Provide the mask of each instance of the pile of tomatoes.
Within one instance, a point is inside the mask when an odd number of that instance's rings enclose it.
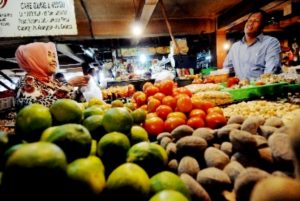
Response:
[[[143,91],[135,92],[132,97],[132,102],[135,104],[136,108],[141,108],[147,111],[147,116],[143,125],[144,127],[150,135],[157,135],[165,131],[170,132],[175,128],[181,125],[188,125],[195,129],[200,127],[219,128],[226,124],[227,120],[224,116],[223,111],[220,107],[215,107],[211,102],[203,100],[196,95],[193,95],[186,87],[176,87],[176,83],[171,80],[166,80],[159,83],[152,84],[151,82],[148,82],[143,85]]]

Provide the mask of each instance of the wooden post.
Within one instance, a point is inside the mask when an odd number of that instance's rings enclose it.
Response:
[[[222,68],[223,67],[223,63],[227,55],[228,50],[225,50],[224,48],[224,44],[227,42],[226,37],[226,32],[224,31],[217,31],[216,38],[216,45],[217,61],[217,66],[218,68]]]

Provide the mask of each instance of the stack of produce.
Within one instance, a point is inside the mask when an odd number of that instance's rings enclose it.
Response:
[[[227,104],[232,102],[232,99],[231,94],[225,91],[221,91],[221,90],[223,87],[219,84],[208,83],[206,84],[193,84],[185,86],[187,88],[196,96],[198,96],[200,99],[208,101],[213,103],[216,105],[222,105]]]
[[[97,99],[81,104],[71,100],[62,99],[57,101],[49,108],[36,104],[25,107],[17,114],[15,135],[0,134],[0,169],[3,173],[0,186],[1,199],[6,200],[39,200],[41,195],[47,195],[47,199],[67,198],[72,199],[83,197],[88,200],[95,200],[170,201],[216,201],[223,200],[250,201],[274,200],[274,197],[283,200],[300,200],[299,190],[300,186],[299,167],[300,162],[299,151],[300,138],[298,128],[291,125],[289,130],[280,117],[265,118],[258,116],[245,116],[233,115],[226,121],[222,109],[191,95],[185,88],[174,88],[174,82],[166,81],[157,86],[147,84],[142,92],[137,92],[134,96],[134,104],[123,104],[115,100],[111,105]],[[187,122],[195,116],[204,125],[191,124]],[[167,119],[177,122],[185,122],[182,124],[171,124]],[[157,105],[153,100],[159,100],[164,105]],[[299,123],[298,115],[294,122]],[[162,106],[168,106],[172,112],[166,107],[158,109]]]
[[[194,129],[188,126],[184,125],[178,127],[171,132],[164,132],[157,136],[158,143],[165,148],[168,154],[169,160],[168,166],[171,171],[178,174],[188,187],[191,192],[193,200],[203,200],[258,201],[265,200],[269,201],[278,200],[300,200],[299,188],[300,187],[299,174],[299,154],[294,155],[299,148],[300,139],[298,131],[290,132],[281,119],[277,117],[263,118],[258,116],[246,117],[235,115],[229,119],[227,125],[218,129],[202,128]],[[300,120],[300,113],[298,113],[298,118],[297,125]],[[292,185],[286,189],[286,185]]]
[[[253,115],[257,116],[261,116],[265,118],[276,116],[277,117],[282,117],[288,113],[298,109],[300,108],[300,106],[295,104],[287,103],[272,102],[264,100],[261,100],[257,101],[253,101],[243,102],[235,104],[230,105],[224,108],[223,109],[226,117],[230,117],[234,115],[240,115],[244,117],[253,116]]]
[[[137,108],[143,109],[148,112],[144,125],[144,127],[150,135],[156,135],[164,131],[170,132],[179,125],[188,125],[193,128],[197,128],[207,126],[213,128],[217,128],[227,123],[223,113],[222,109],[218,107],[214,107],[214,103],[201,98],[199,95],[194,95],[185,87],[175,87],[174,82],[170,80],[166,80],[154,85],[151,83],[145,83],[143,87],[143,92],[139,91],[134,94],[131,101],[136,105]]]
[[[124,98],[131,97],[135,91],[135,87],[131,84],[130,85],[122,86],[116,86],[110,87],[106,89],[102,89],[102,95],[104,100],[114,100],[120,98]]]

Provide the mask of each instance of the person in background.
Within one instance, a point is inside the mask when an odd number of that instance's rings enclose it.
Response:
[[[86,73],[86,74],[92,76],[90,77],[94,77],[93,78],[98,85],[100,83],[99,80],[98,72],[97,72],[96,68],[92,67],[88,69]]]
[[[54,79],[54,75],[58,69],[58,59],[55,44],[51,42],[46,43],[42,42],[35,42],[24,45],[20,45],[17,49],[15,53],[16,59],[18,64],[27,74],[22,78],[21,78],[16,87],[16,109],[18,110],[30,104],[34,103],[38,103],[48,107],[52,105],[56,100],[65,98],[68,99],[77,99],[79,91],[74,87],[78,87],[87,85],[90,76],[77,76],[73,78],[69,79],[67,83],[62,83]]]
[[[260,77],[260,75],[266,73],[270,73],[277,74],[281,72],[281,67],[280,56],[281,50],[279,41],[276,38],[269,36],[263,34],[263,29],[267,21],[267,17],[265,12],[261,10],[258,10],[251,13],[244,27],[244,37],[240,40],[234,43],[231,48],[224,62],[223,67],[229,68],[230,72],[234,71],[235,75],[241,80],[254,80]]]
[[[60,82],[65,83],[63,84],[67,83],[67,80],[65,78],[64,74],[60,72],[59,72],[55,74],[54,77],[54,78]]]

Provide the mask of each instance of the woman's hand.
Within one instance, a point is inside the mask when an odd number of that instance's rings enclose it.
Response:
[[[87,85],[90,78],[90,76],[88,75],[84,76],[76,76],[68,80],[68,83],[73,86],[76,87],[86,86]]]

